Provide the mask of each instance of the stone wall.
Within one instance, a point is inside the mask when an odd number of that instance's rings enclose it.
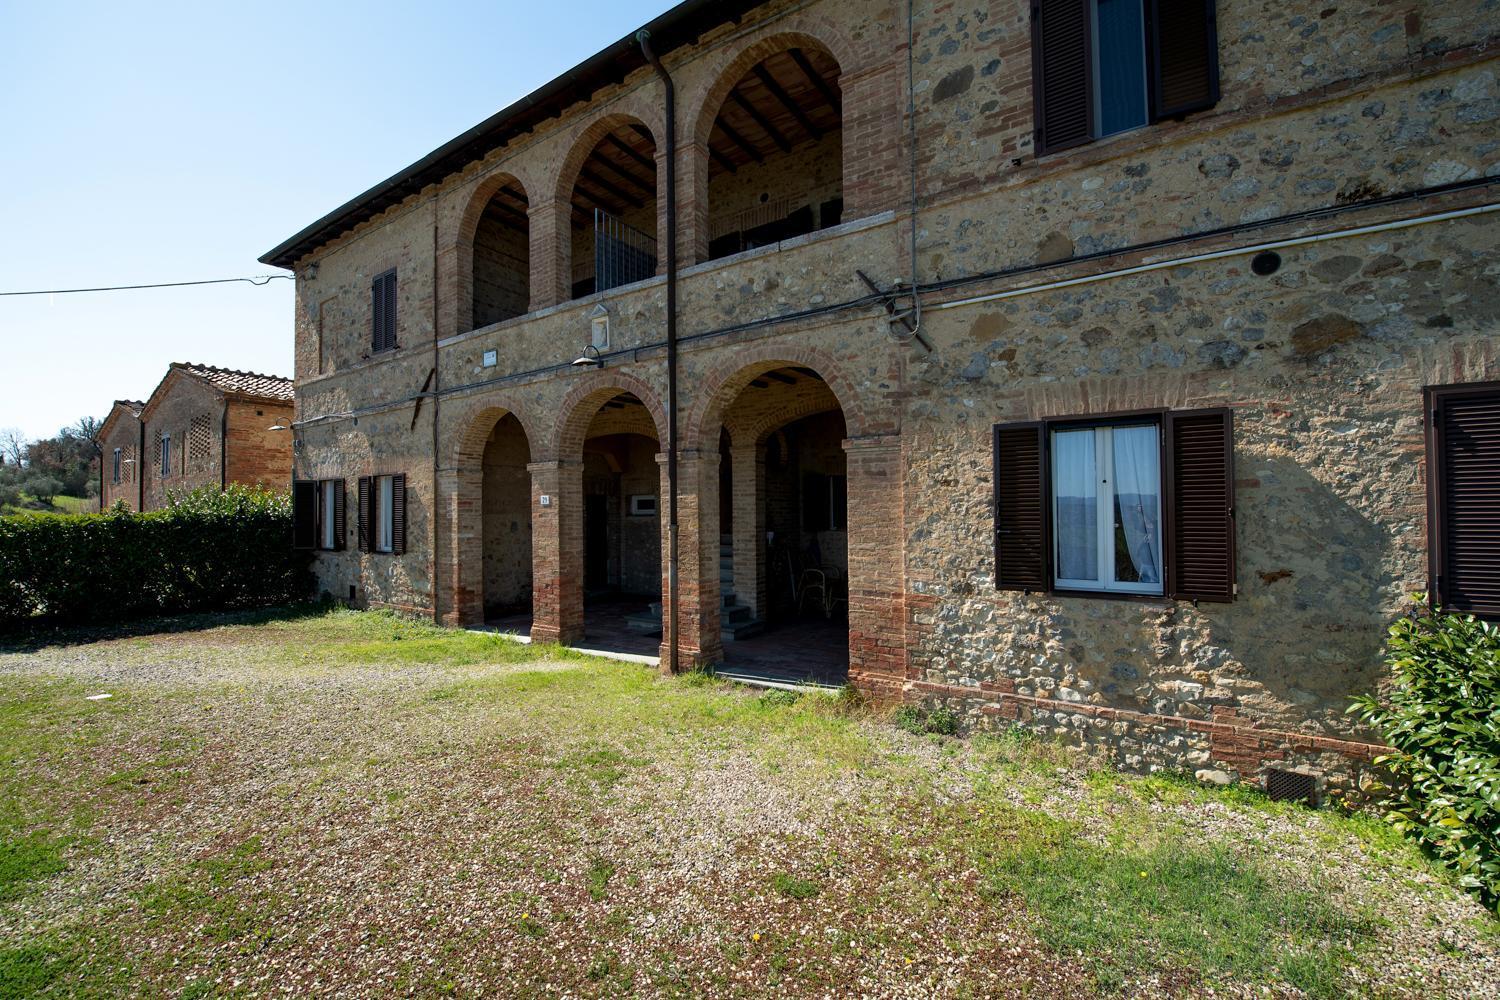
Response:
[[[524,433],[513,416],[508,416],[496,424],[483,453],[483,515],[484,605],[487,616],[518,611],[531,605],[531,543],[529,462],[530,452]]]

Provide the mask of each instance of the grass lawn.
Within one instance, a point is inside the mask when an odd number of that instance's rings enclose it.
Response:
[[[698,675],[665,679],[651,669],[414,624],[376,613],[319,612],[164,622],[158,631],[64,636],[0,649],[0,996],[458,996],[1292,997],[1500,996],[1500,925],[1375,820],[1270,803],[1251,791],[1202,789],[1178,777],[1125,778],[1074,752],[1015,735],[914,736],[842,697],[757,692]]]

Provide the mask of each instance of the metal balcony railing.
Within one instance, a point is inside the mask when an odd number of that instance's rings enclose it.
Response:
[[[594,212],[595,258],[595,291],[601,291],[642,280],[655,275],[657,266],[657,242],[652,236],[626,224],[616,217],[596,208]]]

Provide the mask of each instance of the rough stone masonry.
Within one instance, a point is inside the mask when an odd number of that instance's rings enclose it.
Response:
[[[680,628],[662,637],[687,663],[733,661],[729,607],[771,615],[787,569],[817,558],[841,579],[849,681],[874,695],[953,707],[975,727],[1020,724],[1104,749],[1123,765],[1259,778],[1271,766],[1348,782],[1379,749],[1344,713],[1351,695],[1380,685],[1383,628],[1432,577],[1424,389],[1497,381],[1499,104],[1495,50],[1500,19],[1492,2],[1171,3],[1171,24],[1109,29],[1085,44],[1063,28],[1094,13],[1088,0],[968,3],[812,0],[676,8],[653,25],[653,39],[676,83],[679,276]],[[318,576],[330,594],[472,625],[496,607],[525,609],[534,639],[582,642],[593,583],[665,574],[666,518],[638,511],[666,498],[665,473],[641,456],[666,450],[665,117],[662,84],[636,51],[624,44],[300,233],[264,258],[296,272],[297,479],[346,483],[351,505],[345,535],[318,555]],[[1228,549],[1199,542],[1205,479],[1186,413],[1229,427]],[[1126,73],[1164,65],[1164,78],[1139,77],[1140,101],[1091,82],[1102,59]],[[1229,559],[1220,600],[1182,586],[1209,556]],[[1092,588],[1060,584],[1079,557],[1129,571]],[[1031,466],[997,444],[997,428],[1038,427]],[[1120,493],[1115,534],[1093,507],[1077,476]],[[649,271],[610,287],[601,247]],[[355,496],[402,476],[400,512]],[[660,551],[641,561],[620,539],[645,523]],[[1132,427],[1162,445],[1157,459],[1121,451]],[[362,516],[374,539],[390,518],[404,545],[357,544]],[[1149,485],[1126,488],[1098,472],[1108,460]],[[626,237],[600,227],[600,215],[631,219]],[[1039,574],[1031,586],[1004,585],[1016,566]],[[592,346],[603,366],[570,364]]]

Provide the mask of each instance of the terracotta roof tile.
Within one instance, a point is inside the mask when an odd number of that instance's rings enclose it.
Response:
[[[196,377],[222,391],[291,402],[294,398],[293,381],[288,378],[190,363],[173,363],[171,367]]]

